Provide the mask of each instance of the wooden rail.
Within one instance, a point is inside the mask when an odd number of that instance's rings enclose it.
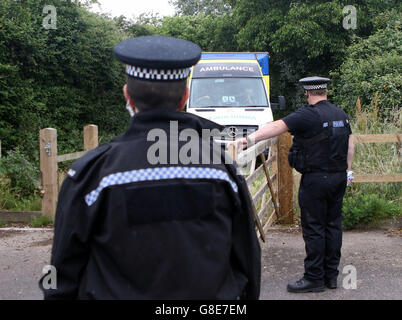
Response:
[[[365,134],[361,135],[359,134],[355,134],[351,136],[353,136],[355,144],[356,143],[377,143],[402,142],[402,134]]]
[[[81,157],[87,153],[87,151],[80,151],[82,152],[78,152],[57,156],[57,161],[58,163],[61,162],[75,160]]]
[[[244,166],[253,160],[272,146],[276,144],[277,144],[278,139],[276,136],[275,138],[263,141],[262,141],[247,149],[243,151],[237,156],[236,161],[239,166]]]
[[[361,183],[373,183],[392,182],[402,182],[402,174],[384,174],[380,175],[372,174],[356,174],[355,177],[354,182]]]

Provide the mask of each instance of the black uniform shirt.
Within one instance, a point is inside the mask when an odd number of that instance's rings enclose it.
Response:
[[[290,150],[289,157],[290,164],[296,168],[299,172],[330,172],[342,171],[347,168],[348,138],[351,134],[351,130],[348,117],[344,111],[326,100],[322,100],[313,105],[306,105],[289,115],[283,118],[291,133],[294,137],[293,144]]]
[[[318,134],[322,129],[322,121],[318,113],[313,109],[317,107],[325,108],[328,101],[323,99],[314,105],[307,105],[303,106],[294,112],[290,114],[282,119],[288,127],[291,134],[295,136],[299,136],[302,138],[309,138]],[[351,135],[352,133],[349,125],[348,127]]]

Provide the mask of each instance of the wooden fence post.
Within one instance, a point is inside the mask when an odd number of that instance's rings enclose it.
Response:
[[[88,125],[84,127],[84,151],[87,151],[95,148],[98,147],[98,126],[96,125]]]
[[[42,185],[44,193],[42,200],[42,214],[49,217],[55,217],[58,194],[58,175],[57,152],[57,130],[52,128],[47,128],[40,131],[40,168],[42,181]]]
[[[278,144],[279,150],[278,164],[279,170],[279,195],[280,211],[281,223],[294,223],[293,208],[293,176],[292,169],[289,165],[288,160],[288,153],[292,143],[292,139],[290,133],[285,133],[279,136]]]

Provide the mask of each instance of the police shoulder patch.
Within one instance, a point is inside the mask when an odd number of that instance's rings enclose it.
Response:
[[[111,146],[110,144],[103,144],[98,147],[92,150],[88,151],[85,155],[74,162],[69,170],[67,174],[70,178],[74,180],[78,180],[90,165],[92,163],[99,157],[112,147]]]

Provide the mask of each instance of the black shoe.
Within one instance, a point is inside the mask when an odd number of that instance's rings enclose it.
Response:
[[[320,292],[325,291],[325,286],[321,283],[314,282],[309,280],[305,278],[303,278],[295,282],[287,284],[287,291],[290,292],[298,293],[313,292]]]
[[[330,289],[336,289],[337,287],[337,278],[333,278],[331,279],[325,279],[325,286]]]

